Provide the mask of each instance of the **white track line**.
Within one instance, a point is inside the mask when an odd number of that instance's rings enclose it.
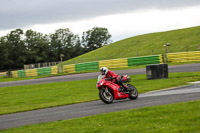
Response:
[[[179,94],[194,93],[200,92],[200,88],[189,88],[191,89],[186,89],[174,90],[170,90],[166,91],[168,90],[163,91],[159,91],[148,93],[144,93],[138,96],[141,97],[145,97],[160,96],[168,95]]]

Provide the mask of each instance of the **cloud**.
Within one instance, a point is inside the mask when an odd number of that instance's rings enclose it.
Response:
[[[169,1],[163,0],[124,0],[0,0],[0,19],[1,17],[0,26],[0,30],[3,30],[17,28],[25,28],[35,24],[46,24],[66,22],[70,22],[88,19],[95,17],[102,16],[131,12],[139,10],[150,9],[160,9],[165,10],[178,7],[193,6],[200,5],[200,0],[167,0]]]
[[[101,16],[83,20],[77,21],[60,23],[48,24],[40,24],[34,25],[30,28],[33,29],[33,30],[48,34],[49,33],[53,33],[56,29],[63,28],[68,28],[75,34],[79,34],[79,36],[82,36],[82,32],[89,30],[96,26],[101,27],[107,27],[112,36],[112,38],[114,42],[125,38],[130,37],[137,35],[148,33],[164,31],[189,27],[200,25],[200,18],[196,17],[200,11],[200,6],[196,6],[194,7],[188,7],[176,8],[169,10],[150,9],[134,11],[132,12],[120,14],[110,15]]]

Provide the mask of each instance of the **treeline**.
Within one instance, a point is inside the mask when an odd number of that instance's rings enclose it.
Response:
[[[23,64],[29,64],[47,62],[60,61],[60,54],[64,54],[63,60],[67,60],[88,52],[94,50],[103,46],[110,43],[111,36],[109,33],[107,28],[95,27],[94,28],[83,33],[82,38],[70,31],[68,28],[64,29],[58,29],[53,33],[48,35],[37,32],[32,30],[28,30],[24,32],[22,29],[18,29],[11,31],[8,35],[0,37],[0,70],[4,70],[19,69],[23,68]]]

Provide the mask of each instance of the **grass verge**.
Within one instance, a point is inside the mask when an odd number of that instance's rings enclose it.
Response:
[[[179,132],[196,133],[200,131],[200,125],[199,127],[200,119],[200,112],[199,114],[200,106],[200,101],[190,101],[192,102],[179,103],[152,107],[148,107],[123,111],[92,116],[74,119],[52,122],[45,123],[26,126],[2,131],[2,133],[13,133],[11,132],[20,133],[36,132],[39,133],[53,133],[57,132],[62,133],[93,133],[101,132],[110,133],[120,133],[124,132],[129,133],[137,132],[138,133],[142,132],[143,133],[152,133],[159,132],[170,133]]]
[[[17,78],[9,78],[5,76],[1,76],[3,77],[0,77],[0,82],[9,82],[14,81],[27,80],[32,79],[43,78],[38,76],[39,77],[31,77]],[[44,76],[42,77],[46,77],[48,76]]]
[[[77,103],[91,101],[99,99],[98,95],[98,91],[95,86],[97,81],[96,79],[91,79],[89,80],[85,80],[65,82],[54,83],[34,85],[19,86],[13,87],[0,87],[0,98],[1,96],[0,105],[0,114],[5,114],[17,112],[37,109],[50,107],[64,105]],[[186,73],[169,73],[169,79],[150,80],[146,80],[146,75],[137,75],[131,76],[132,80],[131,84],[135,85],[139,93],[162,89],[176,86],[185,85],[188,83],[186,82],[196,81],[200,80],[200,72],[192,72]]]

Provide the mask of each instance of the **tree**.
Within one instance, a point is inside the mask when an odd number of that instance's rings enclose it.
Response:
[[[72,33],[68,28],[56,30],[54,34],[45,35],[41,33],[30,30],[27,30],[24,35],[23,30],[19,29],[14,30],[9,33],[5,36],[0,37],[0,70],[18,69],[22,69],[24,64],[31,64],[41,62],[49,62],[56,61],[60,60],[60,54],[64,54],[63,60],[67,60],[85,53],[86,52],[99,48],[105,45],[110,43],[111,36],[106,28],[102,28],[94,27],[94,28],[83,33],[81,42],[79,36]]]
[[[30,64],[32,63],[45,62],[49,61],[49,56],[48,58],[49,50],[49,44],[47,39],[47,35],[44,35],[41,33],[30,30],[27,30],[25,34],[25,39],[24,39],[26,47],[27,47],[28,61],[26,63]]]
[[[111,42],[110,37],[111,39],[111,35],[109,33],[107,28],[95,27],[91,30],[89,30],[85,32],[83,32],[82,41],[82,43],[86,51],[87,52],[91,51],[106,45],[110,43]]]
[[[0,70],[6,70],[6,68],[8,68],[10,63],[8,62],[10,61],[8,57],[9,57],[8,47],[6,47],[6,43],[7,41],[5,36],[4,36],[0,38]]]
[[[12,31],[6,36],[5,36],[4,40],[5,46],[7,49],[8,55],[7,68],[5,69],[14,69],[23,68],[23,66],[27,59],[26,56],[26,48],[24,44],[24,41],[22,39],[23,34],[23,30],[19,29],[17,29]]]
[[[60,29],[56,30],[56,32],[55,33],[50,35],[51,45],[50,49],[51,51],[51,56],[53,56],[55,60],[60,60],[60,55],[63,54],[64,54],[64,56],[63,60],[65,60],[69,59],[74,56],[71,54],[73,54],[74,46],[76,46],[80,41],[78,36],[73,34],[68,28],[64,29]]]
[[[77,37],[74,37],[78,39],[74,39],[77,41],[74,43],[76,45],[73,47],[73,51],[72,56],[73,58],[78,56],[82,54],[84,54],[84,49],[81,45],[80,39],[78,35],[74,35]]]

